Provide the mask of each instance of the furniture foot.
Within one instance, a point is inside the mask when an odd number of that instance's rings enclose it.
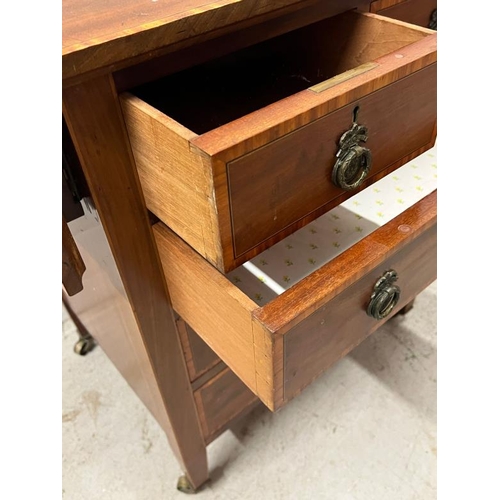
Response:
[[[88,331],[71,307],[68,300],[66,296],[63,291],[62,301],[70,317],[74,323],[77,329],[79,340],[75,344],[73,349],[75,353],[84,356],[93,350],[97,344],[95,340]]]
[[[74,346],[74,352],[79,355],[84,356],[93,350],[96,345],[94,338],[89,335],[87,336],[81,336]]]
[[[400,310],[398,314],[405,315],[413,308],[415,299],[414,299],[411,301]]]
[[[187,494],[195,494],[196,490],[191,483],[188,478],[184,475],[179,477],[177,484],[177,490]]]

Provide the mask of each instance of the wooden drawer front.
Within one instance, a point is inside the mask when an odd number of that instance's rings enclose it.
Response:
[[[428,27],[431,19],[431,14],[437,7],[437,0],[378,0],[371,3],[370,11],[387,17],[396,19],[424,27]]]
[[[348,12],[285,34],[204,64],[185,70],[122,95],[123,111],[147,206],[162,221],[220,271],[227,273],[352,195],[353,191],[341,192],[329,181],[341,134],[351,127],[354,107],[360,105],[358,123],[369,126],[367,147],[373,150],[374,163],[371,178],[364,182],[363,187],[432,146],[434,140],[436,36],[435,32],[371,14]],[[413,120],[404,120],[409,113],[414,113]]]
[[[258,398],[251,392],[229,368],[226,368],[201,387],[194,392],[195,401],[199,414],[203,432],[206,442],[210,442],[225,429],[232,421],[246,413],[258,402]]]
[[[177,326],[181,340],[183,350],[190,378],[192,382],[199,378],[202,375],[207,372],[221,361],[219,357],[214,352],[196,333],[188,324],[181,319],[177,320]]]
[[[395,313],[436,278],[436,190],[398,216],[385,224],[265,305],[260,307],[163,224],[158,222],[153,228],[174,308],[253,392],[272,410],[279,408],[333,362],[343,356],[383,322],[367,316],[366,309],[375,283],[383,272],[392,267],[400,276],[398,283],[401,289],[401,298],[389,317]]]
[[[367,186],[367,181],[357,190],[346,193],[331,182],[332,169],[336,159],[337,145],[342,134],[352,126],[353,108],[358,107],[358,122],[368,128],[369,139],[366,144],[372,154],[372,165],[368,179],[377,179],[376,175],[385,169],[389,172],[401,165],[397,162],[411,153],[432,147],[434,143],[434,132],[436,116],[437,72],[434,64],[318,120],[272,143],[230,163],[228,169],[235,256],[242,255],[266,239],[318,209],[325,212]]]
[[[394,269],[399,274],[397,283],[401,290],[401,296],[398,309],[410,301],[434,280],[437,274],[436,225],[423,234],[350,286],[346,290],[292,329],[285,335],[284,348],[284,401],[290,400],[327,368],[351,350],[382,324],[385,320],[377,321],[366,314],[366,307],[375,282],[389,269]]]

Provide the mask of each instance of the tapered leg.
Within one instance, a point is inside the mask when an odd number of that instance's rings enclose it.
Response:
[[[63,111],[87,181],[137,325],[136,335],[128,339],[128,344],[134,345],[139,357],[148,367],[136,366],[142,377],[147,376],[149,382],[159,394],[160,407],[155,416],[164,430],[191,486],[196,489],[208,479],[208,470],[205,444],[200,426],[166,284],[163,275],[151,229],[113,80],[110,75],[105,75],[63,90]],[[109,341],[105,349],[109,357],[118,365],[121,357],[112,355],[122,347]]]

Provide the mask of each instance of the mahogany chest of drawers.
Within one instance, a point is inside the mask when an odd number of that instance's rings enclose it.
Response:
[[[269,254],[301,231],[314,231],[319,217],[338,217],[332,209],[378,187],[377,182],[400,175],[395,171],[432,147],[436,136],[436,32],[398,19],[397,2],[339,1],[257,1],[226,5],[166,2],[137,28],[125,6],[107,10],[95,5],[98,24],[82,27],[78,0],[65,0],[66,35],[63,59],[63,112],[80,162],[73,167],[83,171],[98,216],[90,223],[70,222],[74,241],[85,262],[81,292],[64,299],[68,307],[97,340],[164,429],[184,471],[178,487],[182,490],[196,489],[208,479],[206,445],[261,400],[273,412],[287,403],[323,372],[409,303],[436,278],[436,194],[432,183],[410,203],[401,198],[401,208],[389,220],[367,226],[353,224],[353,232],[365,233],[347,238],[345,247],[292,279],[285,272],[255,267],[256,258],[266,267]],[[261,292],[241,290],[239,273],[249,273],[272,288],[274,295],[264,302]],[[106,319],[91,317],[89,311],[99,311],[106,302]],[[117,31],[113,36],[98,31],[104,22]],[[402,2],[414,13],[417,1]],[[317,258],[303,257],[304,264],[315,265]],[[278,255],[282,265],[299,266]],[[353,222],[367,217],[352,211]],[[320,248],[316,243],[306,242],[312,251]],[[328,242],[334,251],[339,242]]]

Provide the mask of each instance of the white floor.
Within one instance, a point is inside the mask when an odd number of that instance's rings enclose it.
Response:
[[[436,282],[417,297],[414,309],[404,317],[396,317],[369,338],[277,414],[273,414],[262,408],[257,409],[232,431],[228,431],[209,446],[208,455],[213,480],[194,498],[205,499],[243,499],[428,500],[436,497]],[[63,498],[70,500],[86,499],[151,500],[181,499],[187,497],[174,489],[180,470],[160,428],[99,348],[84,358],[73,354],[72,347],[77,337],[74,326],[63,312]]]

